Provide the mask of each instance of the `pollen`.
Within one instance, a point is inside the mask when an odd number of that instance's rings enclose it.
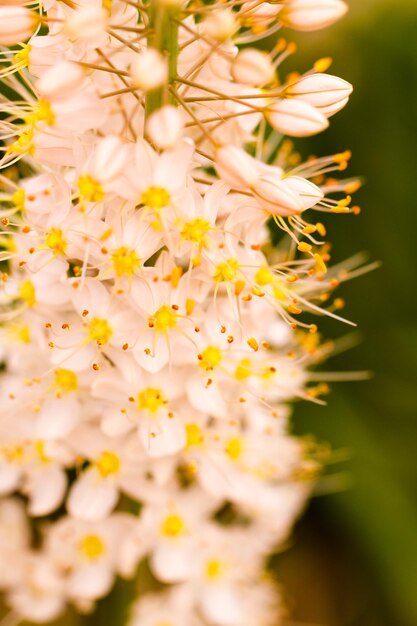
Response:
[[[151,186],[146,189],[142,194],[140,201],[143,205],[154,210],[158,210],[162,209],[166,207],[170,204],[171,198],[170,193],[164,188],[156,186]]]
[[[50,249],[57,255],[65,255],[67,244],[67,242],[63,235],[62,229],[58,228],[52,228],[48,234],[46,238],[45,245]]]
[[[14,206],[18,211],[23,212],[25,209],[25,197],[26,195],[24,189],[20,188],[19,187],[12,195],[12,196],[11,200]]]
[[[226,446],[225,451],[229,458],[234,461],[238,460],[241,456],[243,452],[243,447],[244,449],[242,438],[238,437],[234,437],[229,439]]]
[[[137,405],[139,410],[145,410],[152,414],[156,414],[162,406],[168,403],[160,389],[152,387],[148,387],[142,391],[137,395]]]
[[[30,280],[26,280],[21,283],[19,291],[19,298],[25,302],[29,307],[33,307],[36,303],[36,295],[35,288],[33,284]]]
[[[79,544],[79,549],[83,556],[90,560],[95,560],[104,554],[106,550],[105,545],[103,541],[99,536],[94,534],[90,534],[83,537]]]
[[[199,356],[200,366],[206,370],[212,370],[221,362],[222,358],[222,353],[220,349],[216,346],[208,346]]]
[[[176,328],[177,322],[177,315],[173,309],[167,305],[162,305],[149,320],[149,325],[155,328],[155,330],[161,332],[166,333],[168,329]]]
[[[206,238],[207,234],[211,228],[210,223],[206,220],[201,218],[197,218],[193,220],[185,223],[181,231],[181,235],[184,239],[192,242],[197,243],[203,248],[206,243]]]
[[[135,250],[124,247],[120,247],[112,252],[111,258],[116,276],[120,278],[124,276],[132,277],[141,266],[140,259]]]
[[[29,66],[29,55],[31,50],[31,46],[26,44],[21,44],[22,48],[16,52],[13,58],[13,63],[19,66],[19,69]]]
[[[102,477],[106,478],[112,475],[116,475],[120,469],[120,460],[118,456],[114,453],[109,451],[104,451],[100,457],[96,462],[96,467]]]
[[[19,324],[18,323],[10,325],[9,331],[12,337],[16,340],[21,342],[25,344],[29,344],[31,340],[31,335],[29,326],[26,324]]]
[[[216,282],[233,282],[236,278],[239,267],[239,262],[235,259],[230,259],[225,262],[219,263],[216,267],[213,277]]]
[[[183,520],[179,515],[175,514],[169,514],[163,521],[161,526],[161,530],[162,534],[166,537],[175,538],[180,536],[184,534],[186,529],[185,524]]]
[[[101,183],[89,175],[84,173],[78,180],[77,184],[79,191],[80,198],[88,202],[100,202],[104,197],[104,191]]]
[[[28,154],[33,155],[34,151],[33,134],[33,130],[30,128],[22,132],[18,139],[8,146],[6,152],[8,154]]]
[[[59,368],[54,371],[54,379],[53,384],[56,390],[58,395],[69,393],[77,390],[78,386],[78,382],[77,375],[73,371],[63,368]]]
[[[186,425],[187,447],[196,447],[201,446],[204,440],[204,436],[201,428],[198,424],[194,423],[190,423]]]
[[[108,321],[102,318],[94,318],[88,323],[87,327],[89,334],[89,339],[96,342],[100,346],[106,345],[112,336],[113,332]]]
[[[205,570],[207,578],[211,580],[219,578],[223,569],[223,567],[220,561],[215,559],[211,559],[213,560],[209,560],[206,564]]]
[[[45,122],[47,125],[52,126],[55,124],[55,116],[50,103],[46,100],[41,99],[37,104],[36,110],[31,114],[25,118],[26,123],[35,124],[38,122]]]
[[[256,272],[255,277],[255,281],[258,285],[263,286],[270,284],[273,282],[274,278],[273,274],[271,273],[269,269],[265,267],[262,267]]]
[[[235,376],[236,380],[241,381],[239,380],[244,380],[252,375],[251,366],[251,361],[248,359],[242,359],[236,368],[234,376]]]

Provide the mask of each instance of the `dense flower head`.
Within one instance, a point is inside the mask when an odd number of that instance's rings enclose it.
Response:
[[[265,572],[267,556],[285,542],[320,473],[320,453],[313,442],[289,434],[289,403],[299,398],[319,402],[328,386],[315,383],[312,368],[331,351],[311,315],[339,317],[343,302],[331,292],[355,274],[355,260],[332,268],[325,227],[317,213],[357,213],[350,201],[359,181],[334,177],[348,167],[349,151],[302,162],[287,136],[308,136],[327,129],[330,117],[346,104],[353,88],[346,81],[326,73],[331,60],[322,58],[306,73],[283,75],[286,60],[296,46],[279,37],[271,52],[259,51],[255,42],[288,26],[301,31],[325,27],[343,15],[347,6],[340,0],[262,2],[114,1],[73,3],[49,0],[38,10],[29,3],[3,3],[0,7],[0,73],[8,94],[1,97],[1,296],[0,525],[0,557],[11,565],[0,577],[0,587],[13,611],[23,619],[43,623],[57,618],[70,604],[85,613],[112,589],[116,576],[133,577],[146,561],[153,579],[165,584],[162,592],[139,594],[131,610],[130,626],[270,626],[284,614],[276,587]]]

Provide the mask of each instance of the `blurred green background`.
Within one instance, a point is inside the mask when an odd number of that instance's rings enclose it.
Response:
[[[326,220],[330,241],[334,242],[333,260],[341,260],[360,250],[369,253],[370,259],[383,261],[380,269],[343,286],[340,293],[348,301],[344,314],[358,324],[360,345],[329,361],[325,370],[372,370],[373,378],[366,382],[334,384],[326,409],[302,402],[296,408],[294,423],[297,433],[311,432],[337,449],[349,449],[350,459],[331,470],[347,475],[349,485],[330,495],[315,498],[296,529],[292,548],[275,560],[275,568],[282,579],[289,604],[293,606],[291,623],[321,624],[329,626],[413,626],[417,625],[417,414],[417,281],[415,275],[417,264],[417,0],[350,0],[349,16],[330,29],[297,37],[299,49],[293,60],[294,68],[309,67],[315,59],[330,55],[335,59],[329,72],[353,82],[355,90],[347,109],[335,116],[328,131],[311,139],[306,152],[306,140],[299,144],[305,157],[310,152],[321,156],[349,148],[354,152],[348,174],[364,174],[367,183],[353,200],[363,208],[360,216],[329,216]],[[329,321],[320,326],[331,338],[347,331],[336,322]]]

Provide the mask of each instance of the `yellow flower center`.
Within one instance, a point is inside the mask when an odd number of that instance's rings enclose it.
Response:
[[[30,329],[27,324],[20,324],[16,323],[9,326],[9,331],[12,337],[16,340],[26,344],[30,343],[31,339]]]
[[[199,425],[194,423],[186,424],[187,447],[201,446],[204,440],[203,432]]]
[[[226,446],[225,450],[227,454],[231,460],[238,460],[241,456],[243,452],[243,440],[239,437],[234,437],[229,439]]]
[[[114,453],[109,451],[104,451],[96,462],[95,464],[97,469],[102,477],[106,478],[111,475],[114,475],[118,473],[120,469],[120,460],[118,456]]]
[[[18,188],[12,195],[12,196],[11,200],[14,206],[18,211],[23,212],[25,208],[25,193],[24,189]]]
[[[40,461],[45,464],[49,462],[49,459],[46,454],[44,442],[41,440],[37,440],[34,444],[34,449],[37,456]]]
[[[228,261],[220,263],[216,266],[215,271],[213,277],[216,282],[226,282],[235,281],[236,277],[239,266],[239,262],[235,259],[229,259]]]
[[[55,124],[55,116],[50,103],[48,101],[40,99],[37,105],[37,109],[30,115],[26,116],[25,120],[27,123],[34,124],[38,122],[46,122],[47,125],[52,126]]]
[[[165,189],[161,187],[155,186],[151,186],[144,191],[141,196],[140,203],[149,208],[155,210],[159,210],[169,205],[171,200],[170,193]]]
[[[29,63],[29,54],[31,50],[31,46],[26,44],[21,44],[22,48],[18,51],[15,54],[13,58],[13,64],[18,65],[19,65],[19,69],[21,69],[25,67],[28,67]]]
[[[78,180],[77,184],[79,191],[80,198],[88,202],[100,202],[104,197],[104,191],[102,186],[100,182],[96,180],[88,174],[83,174]]]
[[[199,355],[200,365],[204,370],[212,370],[219,364],[222,359],[222,352],[218,347],[214,346],[209,346]]]
[[[137,396],[137,405],[140,410],[145,410],[153,414],[157,413],[160,408],[168,402],[163,395],[160,389],[151,387],[149,387],[141,391]]]
[[[17,140],[8,146],[6,152],[8,154],[28,154],[32,155],[34,152],[33,133],[33,129],[29,128],[21,133]]]
[[[156,331],[166,333],[168,329],[176,328],[177,322],[177,315],[173,309],[167,305],[162,305],[149,320],[150,326],[155,328]]]
[[[63,368],[59,368],[54,371],[54,380],[53,384],[56,389],[58,394],[70,393],[77,390],[78,386],[78,382],[77,375],[73,371]]]
[[[193,220],[184,224],[181,231],[181,235],[184,239],[204,246],[207,234],[211,228],[209,222],[206,220],[201,218],[197,218]]]
[[[255,280],[258,285],[263,286],[272,283],[274,279],[273,275],[268,268],[264,267],[262,267],[256,272],[255,276]]]
[[[252,375],[251,366],[251,360],[246,358],[241,360],[237,366],[234,374],[236,379],[239,380],[243,380],[251,376]]]
[[[106,345],[112,336],[113,332],[107,320],[100,318],[93,318],[88,324],[87,326],[89,334],[89,340],[96,341],[99,346]]]
[[[21,283],[19,291],[19,296],[29,307],[33,307],[36,303],[36,293],[33,284],[30,280],[26,280]]]
[[[49,126],[53,126],[55,123],[55,115],[53,111],[50,103],[46,100],[39,100],[38,105],[38,109],[31,117],[31,121],[36,122],[46,122]]]
[[[124,276],[127,276],[131,278],[140,267],[140,258],[134,250],[126,247],[120,247],[112,252],[111,258],[116,275],[120,278]]]
[[[62,230],[59,228],[52,228],[48,234],[46,238],[45,245],[53,251],[57,255],[64,255],[66,251],[67,243],[66,239],[64,238]]]
[[[223,568],[222,564],[219,560],[213,559],[209,560],[206,564],[205,570],[206,576],[208,579],[213,580],[219,578],[222,572]]]
[[[94,560],[98,558],[104,554],[106,550],[105,545],[103,541],[99,536],[94,534],[90,534],[83,537],[79,544],[79,549],[83,556],[90,560]]]
[[[171,514],[166,517],[163,521],[161,527],[161,531],[164,536],[172,538],[175,538],[185,533],[185,523],[179,515],[175,514]]]

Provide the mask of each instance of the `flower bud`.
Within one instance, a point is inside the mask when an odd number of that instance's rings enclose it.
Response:
[[[329,122],[323,114],[310,104],[301,100],[293,99],[287,100],[280,100],[268,107],[265,112],[266,118],[274,129],[284,134],[297,137],[310,136],[323,131],[329,126]]]
[[[54,65],[44,73],[38,82],[37,87],[40,94],[50,100],[63,99],[73,95],[76,90],[80,87],[84,79],[84,73],[81,67],[75,63],[64,61]]]
[[[286,217],[301,213],[305,208],[303,202],[296,191],[292,190],[290,185],[287,184],[286,180],[282,180],[272,176],[265,175],[260,177],[258,181],[252,186],[252,191],[254,196],[258,201],[262,207],[272,214]]]
[[[181,137],[184,126],[183,118],[179,109],[171,105],[166,105],[152,113],[147,122],[146,127],[146,131],[150,139],[154,145],[163,150],[174,147]]]
[[[238,29],[239,25],[237,21],[235,13],[227,9],[214,11],[204,20],[203,27],[203,31],[206,36],[216,41],[221,42],[231,39]]]
[[[145,91],[149,91],[158,88],[168,81],[168,68],[166,60],[159,51],[153,48],[149,48],[139,53],[138,53],[132,62],[130,71],[133,82],[136,87]]]
[[[311,105],[317,108],[327,117],[335,113],[342,108],[346,104],[353,89],[350,83],[340,78],[326,74],[318,73],[303,77],[295,84],[290,86],[286,91],[286,93]]]
[[[215,160],[215,169],[222,180],[236,189],[246,189],[257,181],[259,176],[259,170],[257,161],[243,150],[233,145],[227,145],[219,148],[216,153]]]
[[[98,5],[86,5],[79,8],[70,15],[67,19],[65,27],[66,31],[71,39],[85,41],[86,43],[98,41],[102,38],[106,31],[108,15],[104,8]]]
[[[299,200],[303,206],[303,211],[314,206],[323,199],[324,195],[320,188],[311,182],[301,177],[295,176],[291,176],[284,179],[285,184],[291,191],[297,195]]]
[[[347,12],[348,8],[343,0],[290,0],[289,5],[284,8],[281,14],[282,18],[286,25],[296,30],[303,31],[314,31],[328,26],[342,17]]]
[[[277,19],[277,16],[282,9],[281,5],[269,3],[270,2],[259,2],[259,0],[250,0],[250,1],[243,3],[240,15],[244,22],[250,24],[255,24],[261,26],[268,26],[273,20]]]
[[[239,53],[232,65],[232,72],[233,78],[238,82],[247,85],[259,87],[272,82],[275,77],[275,70],[271,60],[270,55],[265,52],[260,51],[254,48],[246,48]]]
[[[26,5],[28,4],[28,0],[0,0],[0,6],[21,6]]]
[[[0,45],[9,46],[20,43],[28,39],[33,33],[39,21],[39,17],[35,13],[24,7],[20,6],[0,6]]]

